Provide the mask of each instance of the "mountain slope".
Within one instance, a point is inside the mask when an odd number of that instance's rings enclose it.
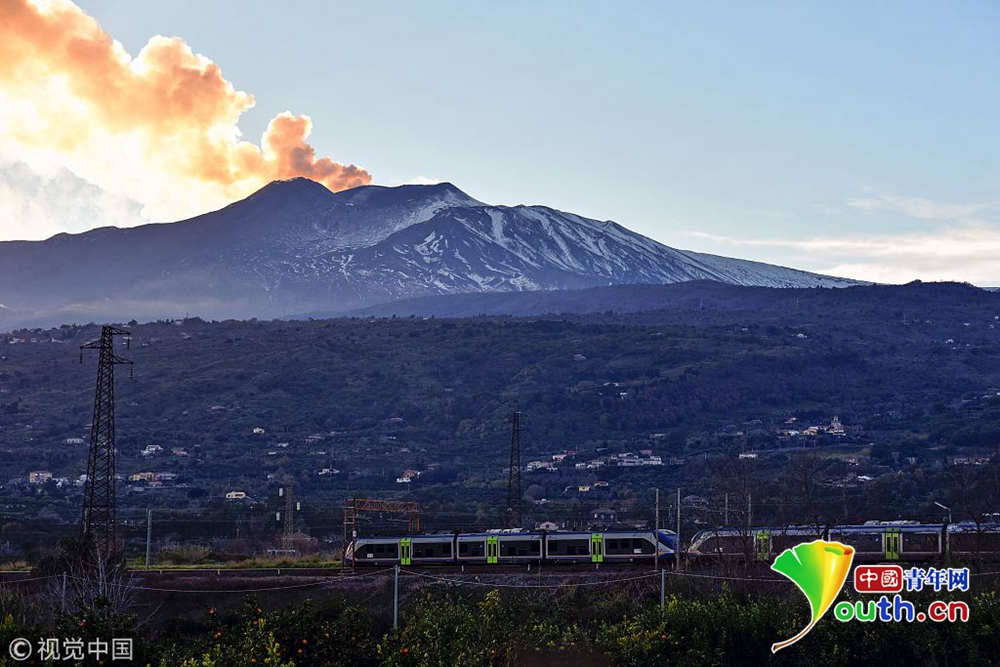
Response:
[[[1000,303],[996,292],[962,283],[922,283],[918,281],[902,285],[858,285],[836,290],[801,288],[779,289],[725,284],[716,281],[698,280],[659,285],[615,285],[572,290],[531,291],[436,295],[393,301],[351,311],[348,315],[356,317],[377,317],[466,318],[488,316],[532,317],[574,315],[647,313],[657,321],[670,321],[676,317],[695,317],[707,321],[720,316],[725,319],[736,313],[746,314],[763,312],[792,314],[807,311],[821,313],[825,308],[858,307],[860,303],[886,308],[895,307],[902,313],[919,313],[951,303],[973,304],[991,314]],[[301,313],[299,319],[330,317],[330,312]]]
[[[541,206],[491,206],[475,200],[451,184],[394,187],[367,186],[335,194],[318,184],[302,178],[273,183],[226,208],[182,222],[146,225],[129,229],[101,228],[77,235],[61,234],[41,242],[0,242],[0,327],[73,321],[144,319],[196,314],[212,318],[269,318],[310,311],[342,312],[404,298],[441,294],[573,289],[619,284],[665,284],[694,280],[712,280],[731,284],[776,287],[840,287],[855,282],[770,265],[675,250],[609,221],[600,222]]]

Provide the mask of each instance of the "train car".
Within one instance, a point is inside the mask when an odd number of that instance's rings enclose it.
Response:
[[[461,533],[454,536],[455,546],[455,564],[463,564],[525,563],[539,561],[543,552],[543,533],[527,533],[511,530],[499,530],[480,533]]]
[[[657,557],[661,560],[667,562],[672,562],[676,557],[677,550],[679,547],[676,532],[669,530],[660,529],[655,532],[657,547]]]
[[[536,562],[542,560],[544,533],[532,533],[502,532],[496,535],[497,543],[497,554],[495,562],[500,564],[525,563]]]
[[[913,522],[869,522],[861,525],[839,526],[829,530],[829,539],[843,543],[855,548],[854,562],[878,562],[935,560],[943,555],[943,526],[939,524],[921,524]]]
[[[914,522],[870,522],[862,525],[840,526],[818,530],[815,526],[757,527],[746,529],[711,529],[701,531],[695,535],[688,550],[690,560],[711,559],[769,561],[785,550],[801,543],[822,539],[844,543],[855,548],[854,562],[887,562],[900,561],[915,562],[938,559],[943,555],[944,533],[942,524],[921,524]]]
[[[730,528],[703,529],[694,535],[687,551],[687,556],[690,561],[707,560],[771,560],[774,555],[798,544],[822,538],[822,534],[818,535],[815,526],[788,526],[786,527],[758,527],[746,529]]]
[[[947,525],[948,554],[959,561],[969,561],[980,560],[995,561],[1000,560],[1000,524],[992,522],[977,524],[970,522],[962,522]]]
[[[649,532],[619,532],[607,532],[600,534],[600,541],[603,552],[601,562],[615,563],[620,562],[632,562],[651,561],[657,554],[658,550],[657,535]]]
[[[546,535],[546,560],[555,563],[566,562],[571,563],[598,562],[602,551],[599,541],[595,538],[598,534],[587,532],[551,532]]]
[[[400,544],[401,538],[395,537],[375,537],[371,538],[357,538],[346,547],[344,556],[345,562],[357,565],[377,565],[381,566],[399,564],[401,555],[400,550]]]
[[[666,561],[673,560],[676,546],[675,534],[671,531],[660,530],[655,532],[643,531],[551,532],[546,534],[545,543],[545,561],[552,563],[566,562],[571,563],[611,563],[651,561],[655,558]]]
[[[446,535],[418,535],[408,536],[400,539],[400,565],[420,564],[449,563],[454,562],[455,552],[455,540],[454,535],[444,534]]]
[[[456,559],[458,563],[463,564],[467,563],[472,564],[495,563],[498,555],[498,540],[495,535],[483,534],[458,534],[456,538]]]

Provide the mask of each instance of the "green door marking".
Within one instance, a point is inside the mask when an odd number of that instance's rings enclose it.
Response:
[[[900,556],[901,536],[899,529],[887,529],[884,536],[885,560],[899,560]]]
[[[758,560],[766,561],[770,561],[770,550],[771,532],[766,530],[764,531],[757,531],[755,537],[755,546],[756,556]]]
[[[498,554],[499,550],[498,543],[498,536],[487,536],[487,564],[494,564],[498,563]]]
[[[408,538],[404,538],[400,540],[400,565],[410,565],[412,561],[411,558],[411,540]]]
[[[592,562],[596,563],[600,563],[604,561],[603,542],[603,534],[596,533],[591,535],[591,554]]]

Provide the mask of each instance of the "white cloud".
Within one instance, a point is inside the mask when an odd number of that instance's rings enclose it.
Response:
[[[417,175],[406,180],[400,181],[390,182],[389,186],[408,185],[433,185],[445,182],[445,179],[433,177],[429,177],[421,175]]]
[[[874,213],[884,211],[903,213],[908,216],[922,220],[935,221],[949,221],[966,219],[981,212],[996,211],[1000,210],[1000,202],[988,202],[951,204],[941,203],[925,198],[888,195],[882,195],[877,197],[857,198],[848,201],[847,206],[857,211],[865,213]]]
[[[110,193],[62,168],[38,171],[24,163],[0,160],[0,239],[40,240],[62,232],[80,232],[99,226],[131,226],[145,221],[142,212],[142,204],[129,198]]]
[[[116,222],[123,202],[142,202],[143,218],[162,221],[182,219],[215,209],[246,196],[272,180],[304,175],[336,191],[369,183],[372,177],[364,169],[320,156],[308,141],[313,125],[309,116],[282,112],[272,118],[258,143],[243,139],[239,118],[254,105],[254,98],[224,77],[221,68],[179,38],[153,36],[134,57],[70,0],[2,0],[0,24],[0,156],[21,162],[48,181],[41,195],[59,189],[61,183],[81,182],[91,186],[73,194],[84,198],[83,203],[32,199],[14,189],[18,176],[6,175],[0,221],[0,238],[14,236],[37,238],[69,227],[64,223],[89,214],[87,206],[98,206],[103,222]]]
[[[947,226],[925,232],[860,234],[840,236],[819,236],[801,239],[780,238],[746,239],[715,235],[702,232],[690,232],[691,236],[722,244],[740,247],[768,248],[778,251],[785,259],[771,257],[766,260],[833,275],[873,281],[899,283],[919,279],[927,281],[956,280],[986,286],[1000,286],[1000,226],[981,224]]]

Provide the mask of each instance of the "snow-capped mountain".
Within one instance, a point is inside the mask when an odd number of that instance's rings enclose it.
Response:
[[[271,318],[307,312],[341,312],[398,299],[438,294],[569,289],[625,284],[660,284],[707,279],[731,284],[777,287],[840,287],[855,282],[771,265],[672,249],[609,221],[601,222],[541,206],[490,206],[470,197],[451,184],[393,187],[367,186],[335,194],[316,183],[302,178],[272,183],[247,198],[218,211],[181,222],[145,225],[129,229],[101,228],[77,235],[61,234],[41,242],[0,242],[0,326],[199,315],[214,318]]]

